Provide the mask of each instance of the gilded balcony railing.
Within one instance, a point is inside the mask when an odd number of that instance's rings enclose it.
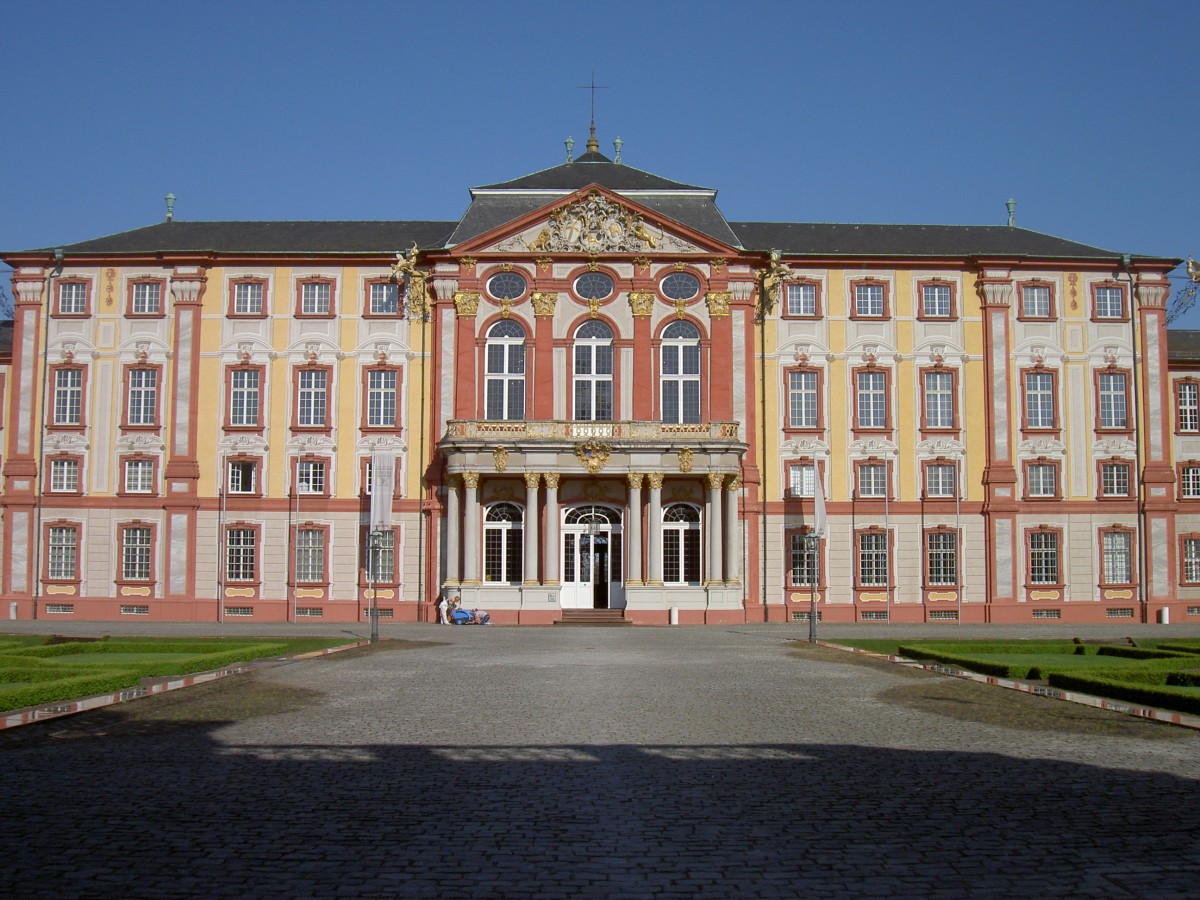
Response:
[[[719,422],[680,424],[645,421],[625,421],[607,422],[550,420],[512,421],[452,420],[448,424],[445,438],[449,440],[508,441],[554,442],[599,439],[622,442],[673,443],[684,441],[739,441],[739,422]]]

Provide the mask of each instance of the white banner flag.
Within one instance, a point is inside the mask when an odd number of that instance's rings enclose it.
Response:
[[[394,452],[378,451],[372,453],[371,464],[372,483],[371,488],[370,531],[389,530],[392,526],[392,507],[395,485],[396,456]]]
[[[822,482],[818,471],[815,479],[813,533],[818,538],[826,538],[827,523],[825,501]]]

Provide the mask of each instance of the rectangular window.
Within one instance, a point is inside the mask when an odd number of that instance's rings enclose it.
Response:
[[[957,534],[953,532],[936,531],[927,533],[927,569],[929,586],[952,586],[958,584],[957,549]]]
[[[255,494],[257,490],[257,462],[250,460],[235,460],[228,463],[228,490],[230,494]]]
[[[1131,533],[1126,531],[1106,531],[1101,534],[1102,550],[1103,580],[1105,584],[1131,584],[1132,578]]]
[[[957,495],[956,474],[956,466],[952,463],[929,463],[925,469],[925,485],[927,498],[952,498]]]
[[[82,424],[83,378],[83,370],[78,368],[69,368],[55,370],[53,417],[53,424],[57,426],[77,426]]]
[[[367,428],[394,428],[396,424],[397,384],[397,372],[393,369],[375,369],[367,371]]]
[[[859,585],[865,587],[888,586],[888,559],[887,534],[880,532],[866,532],[858,534],[858,571]]]
[[[955,424],[954,383],[953,373],[948,372],[924,372],[924,404],[925,420],[924,427],[928,429],[953,429]]]
[[[1033,463],[1026,466],[1027,489],[1027,497],[1034,498],[1054,498],[1058,496],[1057,480],[1058,466],[1054,464],[1042,463]]]
[[[1119,320],[1124,318],[1123,290],[1119,287],[1105,286],[1094,288],[1095,306],[1095,318],[1100,319],[1114,319]]]
[[[1200,537],[1189,537],[1182,540],[1182,580],[1187,583],[1200,583]]]
[[[229,528],[226,534],[226,580],[232,582],[255,582],[257,574],[257,531],[252,528]]]
[[[152,532],[149,527],[135,526],[122,528],[122,579],[129,581],[149,581],[151,577]]]
[[[331,314],[331,284],[327,282],[306,282],[301,285],[301,300],[300,311],[303,316],[327,316]]]
[[[922,316],[926,318],[949,318],[953,315],[952,294],[952,287],[947,284],[924,284],[921,289],[922,293]]]
[[[229,423],[231,427],[259,427],[261,378],[261,371],[257,369],[234,369],[230,371]]]
[[[395,565],[396,535],[394,530],[386,530],[377,533],[373,539],[369,534],[367,539],[369,552],[367,572],[369,582],[383,584],[393,584],[397,582]]]
[[[237,316],[261,316],[264,311],[264,283],[257,281],[250,282],[236,282],[233,287],[233,314]]]
[[[77,493],[79,489],[79,461],[75,459],[51,459],[50,464],[50,492]]]
[[[128,459],[124,461],[123,472],[124,492],[129,493],[140,493],[149,494],[154,492],[154,461],[150,459]]]
[[[1195,432],[1200,431],[1200,383],[1192,382],[1179,382],[1176,387],[1178,430],[1182,432]]]
[[[1103,429],[1123,429],[1128,428],[1126,382],[1126,374],[1117,372],[1101,372],[1098,377],[1098,397],[1099,427]]]
[[[399,313],[399,284],[387,282],[376,282],[369,285],[369,314],[375,316],[393,316]]]
[[[1101,465],[1101,494],[1105,497],[1128,497],[1130,484],[1129,471],[1129,465],[1125,463],[1107,463]]]
[[[885,313],[885,287],[881,284],[856,284],[854,288],[855,304],[855,315],[861,317],[883,317]]]
[[[131,426],[152,426],[156,424],[157,406],[157,369],[129,369],[127,372],[128,378],[127,411],[127,424]]]
[[[140,316],[156,316],[162,313],[161,300],[162,284],[158,282],[135,282],[132,286],[132,298],[130,311],[131,315]]]
[[[858,481],[858,497],[863,498],[882,498],[887,496],[887,466],[883,464],[862,464],[857,467]]]
[[[1051,291],[1049,285],[1023,285],[1021,289],[1021,316],[1028,318],[1050,318],[1052,314],[1052,306]]]
[[[790,536],[790,574],[792,586],[814,586],[819,584],[819,558],[818,549],[819,541],[812,539],[809,535],[793,532]]]
[[[301,494],[324,494],[326,487],[326,463],[322,460],[300,460],[297,464],[297,492]]]
[[[49,580],[76,580],[78,576],[78,528],[73,526],[49,527],[47,572]]]
[[[1030,429],[1049,429],[1054,428],[1056,421],[1055,411],[1054,376],[1046,372],[1028,372],[1024,374],[1026,427]]]
[[[88,283],[84,282],[63,282],[59,285],[58,308],[57,313],[64,316],[77,315],[86,315],[87,309]]]
[[[325,427],[327,423],[327,392],[328,372],[320,369],[301,369],[298,374],[297,409],[297,423],[299,427]]]
[[[1029,547],[1030,583],[1036,585],[1059,584],[1059,536],[1057,532],[1032,532],[1028,535]]]
[[[295,576],[296,582],[300,584],[325,583],[325,558],[326,532],[322,529],[298,528],[296,534],[296,545]]]
[[[1183,498],[1192,499],[1200,498],[1200,465],[1184,465],[1180,471],[1180,493]]]
[[[884,372],[856,372],[857,429],[880,429],[887,427],[887,380]]]
[[[793,498],[808,497],[814,497],[816,488],[816,466],[812,464],[795,464],[788,467],[789,487],[789,496]]]
[[[802,371],[790,371],[788,375],[788,391],[789,427],[795,429],[812,429],[818,427],[818,378],[816,372]]]
[[[817,285],[812,283],[798,283],[792,282],[786,284],[786,315],[798,317],[813,317],[817,315]]]

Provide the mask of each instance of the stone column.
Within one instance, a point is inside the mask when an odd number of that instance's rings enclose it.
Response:
[[[526,496],[523,533],[524,569],[523,583],[527,585],[538,584],[538,559],[539,533],[537,511],[538,513],[538,495],[541,477],[540,473],[527,472],[524,476],[526,485]]]
[[[544,475],[546,486],[545,528],[546,542],[544,549],[544,558],[545,584],[550,585],[557,585],[559,581],[559,524],[560,520],[558,500],[559,473],[549,472]]]
[[[626,476],[628,480],[628,500],[626,554],[628,562],[627,573],[627,583],[632,584],[642,584],[642,558],[643,552],[641,536],[641,488],[644,475],[640,473],[630,473]]]
[[[712,584],[723,583],[723,568],[722,564],[724,548],[722,521],[722,490],[724,479],[723,473],[708,473],[708,520],[705,524],[708,530],[708,539],[707,582]]]
[[[663,584],[662,551],[662,516],[661,491],[663,480],[663,473],[649,473],[647,477],[649,486],[649,505],[648,509],[649,529],[649,541],[647,550],[648,566],[648,584],[659,586]]]
[[[741,546],[738,511],[738,496],[741,486],[739,477],[734,475],[726,482],[725,511],[725,528],[726,566],[725,573],[726,583],[733,585],[740,583]]]
[[[465,511],[464,519],[465,529],[463,548],[463,584],[480,584],[481,574],[479,559],[480,527],[480,511],[478,499],[479,473],[467,472],[462,475],[465,491],[464,503]]]
[[[459,492],[462,479],[458,474],[451,474],[446,478],[447,492],[446,557],[446,583],[455,585],[460,582],[462,575],[460,563],[461,525],[461,506]]]

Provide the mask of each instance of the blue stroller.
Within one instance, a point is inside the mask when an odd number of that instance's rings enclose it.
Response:
[[[474,611],[462,609],[454,609],[451,613],[449,619],[451,624],[488,624],[490,620],[489,614],[481,611]]]

